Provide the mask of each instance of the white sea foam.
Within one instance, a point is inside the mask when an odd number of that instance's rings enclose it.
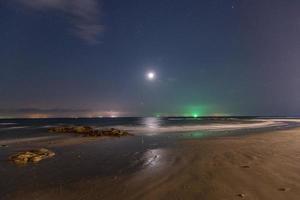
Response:
[[[300,123],[300,119],[292,118],[287,118],[283,119],[271,119],[272,121],[279,122],[295,122]]]
[[[12,126],[14,127],[10,127],[0,128],[0,131],[8,130],[12,130],[23,129],[30,127],[28,126]]]
[[[143,133],[151,135],[162,133],[177,132],[181,132],[204,131],[224,131],[233,130],[248,129],[252,129],[272,127],[281,127],[289,124],[286,122],[299,122],[300,124],[300,119],[259,119],[247,120],[243,123],[216,123],[197,125],[182,125],[164,126],[160,126],[158,122],[153,118],[144,124],[146,126],[118,126],[115,128],[123,129],[135,133]]]
[[[37,137],[21,138],[7,139],[1,140],[1,143],[4,144],[8,145],[16,143],[28,142],[41,141],[47,140],[60,138],[64,136],[39,136],[41,137]]]
[[[0,123],[0,126],[15,125],[18,123]]]

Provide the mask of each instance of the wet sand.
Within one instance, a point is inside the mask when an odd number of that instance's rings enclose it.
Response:
[[[27,185],[3,196],[3,199],[64,199],[68,200],[83,199],[205,199],[268,199],[276,200],[283,199],[295,200],[300,198],[300,128],[243,136],[219,137],[215,138],[195,140],[179,140],[175,146],[165,148],[160,146],[156,148],[147,149],[139,156],[136,168],[125,173],[110,173],[97,175],[97,168],[92,168],[96,175],[92,176],[81,175],[76,179],[66,180],[62,172],[61,182],[57,182],[46,187],[35,187]],[[44,166],[47,173],[51,172],[51,167],[55,168],[55,165]],[[80,167],[80,163],[70,163],[69,168]],[[32,179],[32,185],[40,184]],[[22,175],[22,167],[18,173]],[[37,164],[34,169],[39,168]]]

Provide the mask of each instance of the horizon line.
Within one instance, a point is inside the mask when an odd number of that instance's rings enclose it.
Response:
[[[225,115],[215,116],[211,115],[203,116],[180,116],[176,115],[178,116],[125,116],[111,117],[107,116],[99,117],[74,117],[8,117],[0,118],[0,120],[20,120],[24,119],[28,120],[33,119],[109,119],[128,118],[191,118],[195,119],[199,118],[300,118],[300,116],[294,116],[274,115],[230,115],[232,116]]]

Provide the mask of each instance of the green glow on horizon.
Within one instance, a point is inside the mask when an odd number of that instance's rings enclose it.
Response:
[[[205,115],[206,113],[207,115],[207,111],[208,107],[204,105],[189,105],[184,108],[184,114],[185,112],[184,116],[197,118]]]

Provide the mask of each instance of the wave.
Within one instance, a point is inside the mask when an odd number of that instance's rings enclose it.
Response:
[[[41,137],[37,137],[21,138],[5,139],[1,140],[1,143],[8,145],[16,143],[28,142],[41,141],[60,138],[64,137],[62,136],[39,136]]]
[[[31,126],[15,126],[11,127],[8,127],[0,128],[0,131],[12,130],[23,129],[29,128]]]
[[[230,124],[226,123],[217,123],[198,125],[178,125],[164,126],[160,126],[158,125],[154,122],[147,124],[144,125],[146,126],[116,126],[116,128],[123,129],[135,133],[141,133],[156,134],[160,133],[179,132],[205,131],[224,131],[244,129],[254,129],[272,127],[280,127],[288,125],[287,121],[288,122],[299,122],[300,124],[300,119],[287,119],[289,120],[281,119],[275,119],[277,120],[269,119],[261,120],[255,119],[251,119],[253,120],[247,120],[248,123],[234,123]]]
[[[18,123],[0,123],[0,126],[15,125]]]

